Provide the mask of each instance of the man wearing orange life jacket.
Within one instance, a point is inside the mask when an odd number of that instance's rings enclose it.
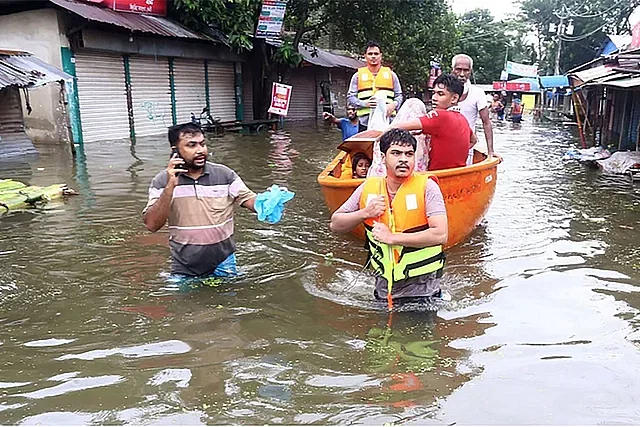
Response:
[[[414,174],[414,155],[417,141],[407,130],[391,129],[380,137],[380,147],[387,172],[387,177],[369,177],[331,217],[330,229],[335,232],[346,233],[364,221],[371,266],[376,273],[375,297],[379,299],[398,300],[439,296],[441,289],[440,285],[444,262],[443,246],[448,239],[448,224],[443,197],[435,177],[422,174]]]
[[[358,106],[357,113],[361,123],[366,126],[372,109],[376,108],[377,100],[374,95],[378,96],[383,95],[387,105],[386,112],[388,118],[392,117],[398,110],[403,100],[402,89],[398,77],[390,68],[382,66],[382,55],[380,46],[374,42],[368,42],[365,53],[366,67],[359,68],[357,72],[352,77],[347,95],[349,103]]]

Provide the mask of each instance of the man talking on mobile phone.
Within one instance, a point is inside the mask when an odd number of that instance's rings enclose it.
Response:
[[[144,224],[151,232],[156,232],[168,222],[171,257],[171,271],[174,275],[191,277],[198,276],[232,276],[237,274],[234,233],[234,215],[236,206],[241,206],[255,212],[256,194],[247,187],[236,172],[224,165],[208,162],[208,152],[204,133],[196,123],[184,123],[169,128],[168,137],[173,153],[166,168],[155,176],[150,185],[148,202],[142,214]]]

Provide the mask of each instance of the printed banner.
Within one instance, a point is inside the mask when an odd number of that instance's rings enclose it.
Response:
[[[151,14],[156,15],[166,16],[167,12],[167,0],[103,0],[101,3],[114,10],[126,12]]]
[[[262,38],[279,37],[282,29],[286,8],[286,0],[263,0],[255,37],[258,38]]]
[[[538,71],[537,66],[523,64],[507,61],[507,65],[506,70],[508,74],[510,74],[525,77],[535,77],[538,75]]]
[[[267,112],[283,116],[287,115],[290,103],[292,88],[292,86],[274,82],[272,88],[272,97],[270,106]]]
[[[531,87],[530,83],[509,82],[503,81],[493,81],[493,90],[505,90],[511,92],[529,92]]]

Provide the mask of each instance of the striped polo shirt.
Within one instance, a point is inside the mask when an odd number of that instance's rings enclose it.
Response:
[[[256,196],[232,169],[220,164],[207,162],[202,175],[196,180],[185,174],[179,174],[178,185],[174,188],[168,221],[171,257],[171,273],[195,276],[205,275],[213,272],[217,266],[236,250],[234,235],[234,215],[235,207]],[[157,174],[152,181],[149,190],[149,199],[144,212],[159,199],[168,181],[168,172],[164,170]]]

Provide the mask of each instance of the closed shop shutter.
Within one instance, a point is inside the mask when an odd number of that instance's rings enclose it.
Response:
[[[19,90],[15,87],[8,87],[0,90],[0,159],[6,157],[15,157],[28,154],[35,154],[37,151],[28,137],[25,132],[23,124],[23,118]]]
[[[83,139],[86,142],[101,140],[121,139],[130,137],[125,81],[124,65],[122,56],[102,53],[90,53],[80,52],[75,55],[78,92]]]
[[[253,106],[253,83],[251,71],[247,67],[243,67],[243,105],[244,121],[250,121],[254,119]]]
[[[234,64],[209,61],[208,66],[209,86],[210,96],[211,116],[215,119],[219,118],[222,121],[232,121],[236,119],[235,90]]]
[[[15,87],[8,87],[0,90],[0,134],[5,138],[10,134],[17,134],[24,133],[23,118],[21,108],[20,98],[18,89]]]
[[[167,132],[167,128],[172,125],[172,117],[169,72],[168,58],[145,56],[132,56],[129,61],[130,67],[131,86],[135,133],[136,137],[151,135],[163,134]]]
[[[630,119],[628,135],[629,135],[629,139],[627,144],[620,148],[625,149],[634,150],[636,146],[638,139],[638,127],[640,124],[640,92],[635,91],[630,93],[633,98],[633,104],[632,111]]]
[[[206,104],[206,94],[205,79],[204,60],[197,60],[176,58],[174,61],[174,76],[176,108],[177,123],[183,123],[191,121],[191,115],[192,111],[198,118]]]
[[[292,70],[292,75],[289,84],[293,86],[292,90],[289,110],[287,115],[287,119],[294,120],[315,120],[318,108],[317,107],[318,100],[316,88],[316,81],[314,71],[305,69]]]

